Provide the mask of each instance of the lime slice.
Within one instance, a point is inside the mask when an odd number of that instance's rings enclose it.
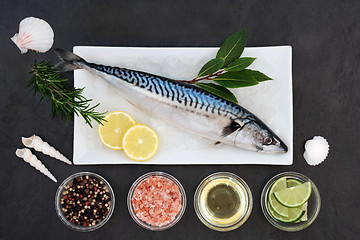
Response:
[[[281,216],[271,209],[269,202],[268,204],[268,208],[269,212],[272,216],[275,219],[282,222],[287,223],[295,222],[302,218],[302,216],[306,213],[300,208],[288,208],[288,217],[283,217]]]
[[[287,181],[286,177],[282,177],[275,181],[271,187],[268,194],[268,202],[270,206],[271,209],[276,213],[282,217],[288,218],[288,209],[279,203],[278,202],[275,198],[274,196],[274,192],[277,192],[286,188],[287,186]]]
[[[286,218],[288,217],[288,208],[280,204],[275,198],[273,194],[269,196],[268,204],[269,203],[271,209],[279,215]]]
[[[272,193],[277,192],[286,188],[287,186],[287,181],[286,177],[281,177],[283,178],[280,178],[274,182],[269,191],[269,195],[274,194]]]
[[[278,202],[284,206],[291,208],[295,208],[300,206],[304,204],[309,198],[311,194],[311,184],[310,182],[307,182],[300,184],[293,187],[287,188],[274,193],[274,196]]]
[[[305,221],[309,220],[307,218],[307,211],[308,201],[304,203],[301,207],[301,209],[305,211],[305,212],[301,219],[295,222]],[[302,183],[302,182],[296,179],[287,179],[287,186],[288,188],[293,187]]]
[[[305,211],[305,213],[300,220],[301,221],[307,221],[308,220],[307,213],[308,202],[304,203],[301,207],[301,209]]]
[[[302,182],[296,179],[287,179],[287,186],[288,188],[293,187],[302,183]]]

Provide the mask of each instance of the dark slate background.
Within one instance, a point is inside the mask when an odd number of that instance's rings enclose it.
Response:
[[[192,239],[356,239],[359,228],[359,159],[360,153],[358,128],[360,119],[359,103],[360,17],[360,1],[334,0],[270,1],[266,0],[238,1],[171,1],[167,0],[137,1],[114,0],[110,1],[28,1],[1,0],[0,5],[0,122],[1,181],[0,202],[0,239]],[[66,126],[65,121],[58,118],[52,120],[49,101],[40,102],[40,95],[35,96],[25,87],[29,78],[29,67],[35,59],[56,62],[52,51],[45,54],[29,53],[23,56],[10,39],[17,31],[19,22],[28,15],[45,19],[53,27],[55,34],[54,46],[70,49],[75,45],[185,47],[219,46],[228,35],[244,27],[248,30],[248,46],[266,46],[289,45],[293,46],[294,157],[294,164],[289,166],[228,165],[208,166],[164,166],[130,165],[68,166],[41,155],[41,159],[61,183],[70,174],[80,171],[92,171],[103,175],[112,185],[116,194],[116,208],[109,222],[96,232],[81,233],[70,230],[58,219],[54,207],[54,196],[58,186],[15,156],[15,150],[22,147],[20,137],[36,133],[55,146],[68,157],[73,155],[73,122]],[[265,183],[277,173],[290,170],[304,173],[318,185],[322,199],[322,207],[317,220],[307,229],[294,233],[283,232],[271,226],[262,214],[260,206],[260,194]],[[165,171],[177,177],[187,192],[188,206],[182,220],[172,228],[162,232],[150,232],[139,227],[130,217],[126,205],[126,195],[130,186],[136,178],[146,172],[154,170]],[[193,194],[199,182],[206,176],[217,171],[231,171],[245,179],[253,192],[254,206],[251,216],[243,226],[231,232],[221,233],[210,230],[197,219],[193,207]],[[302,157],[304,142],[315,135],[321,135],[328,139],[331,146],[330,155],[324,163],[316,167],[309,167]]]

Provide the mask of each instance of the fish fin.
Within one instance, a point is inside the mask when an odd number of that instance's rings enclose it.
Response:
[[[220,136],[225,137],[236,131],[238,129],[242,127],[237,123],[238,122],[232,121],[229,125],[223,128],[222,135]]]
[[[221,143],[220,141],[217,141],[211,144],[210,145],[209,147],[213,147]]]
[[[83,61],[83,59],[77,55],[72,52],[69,51],[64,49],[58,48],[57,48],[54,50],[56,55],[64,62],[69,61]]]
[[[133,106],[141,110],[146,110],[144,108],[134,103],[127,99],[126,99],[128,103],[129,103]]]
[[[65,72],[72,71],[78,69],[80,69],[80,66],[78,66],[72,63],[68,62],[61,62],[52,67],[53,70],[57,72]]]
[[[81,67],[79,63],[84,62],[86,61],[77,55],[67,50],[56,48],[55,51],[56,55],[60,58],[61,62],[54,66],[53,67],[54,70],[58,72],[62,72],[71,71],[76,69],[80,69]]]

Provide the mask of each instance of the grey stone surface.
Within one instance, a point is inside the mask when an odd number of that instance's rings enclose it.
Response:
[[[359,219],[359,158],[360,154],[358,130],[360,119],[359,103],[360,51],[360,2],[356,0],[350,1],[325,0],[281,1],[170,1],[166,0],[140,1],[46,1],[30,0],[26,1],[2,0],[0,4],[0,124],[1,180],[0,203],[0,239],[188,239],[357,239],[357,232],[360,228]],[[57,118],[52,121],[49,101],[40,102],[40,95],[35,96],[25,88],[30,77],[29,67],[35,59],[57,61],[52,51],[42,54],[31,52],[23,56],[10,39],[17,30],[19,22],[26,16],[34,16],[46,19],[55,31],[55,47],[70,49],[75,45],[130,46],[219,46],[228,35],[244,27],[248,30],[248,46],[292,45],[293,49],[294,155],[294,164],[290,166],[223,165],[213,166],[153,166],[149,165],[79,166],[68,166],[39,154],[43,161],[60,182],[73,173],[80,171],[93,171],[105,177],[114,188],[117,202],[114,214],[106,225],[95,232],[79,233],[68,229],[57,217],[54,207],[54,196],[59,183],[55,184],[16,157],[14,151],[22,146],[20,137],[36,133],[56,147],[67,156],[72,156],[73,138],[73,122],[66,126],[65,121]],[[260,194],[265,183],[274,175],[284,171],[298,171],[310,177],[318,186],[322,199],[320,215],[310,227],[297,233],[287,233],[276,229],[267,222],[260,209]],[[161,232],[150,232],[139,227],[129,216],[126,205],[126,197],[129,187],[138,176],[153,170],[165,171],[177,177],[187,191],[188,205],[182,220],[171,229]],[[197,219],[193,207],[193,194],[198,184],[206,175],[217,171],[230,171],[242,177],[249,185],[253,193],[254,207],[251,216],[243,226],[233,232],[219,233],[208,229]],[[309,167],[302,157],[304,142],[315,135],[321,135],[328,139],[330,146],[330,155],[324,163],[316,167]],[[66,75],[72,79],[72,74]]]

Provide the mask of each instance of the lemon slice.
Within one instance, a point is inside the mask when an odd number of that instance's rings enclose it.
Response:
[[[151,158],[156,152],[158,148],[159,142],[158,136],[155,131],[146,125],[139,124],[129,128],[127,132],[124,134],[123,141],[123,150],[126,155],[130,158],[137,161],[145,161]]]
[[[115,111],[107,114],[104,119],[108,122],[103,122],[103,125],[100,124],[98,128],[98,132],[101,142],[107,147],[113,149],[118,150],[122,149],[122,143],[124,134],[130,127],[135,125],[134,119],[128,114],[124,112],[119,111]]]

